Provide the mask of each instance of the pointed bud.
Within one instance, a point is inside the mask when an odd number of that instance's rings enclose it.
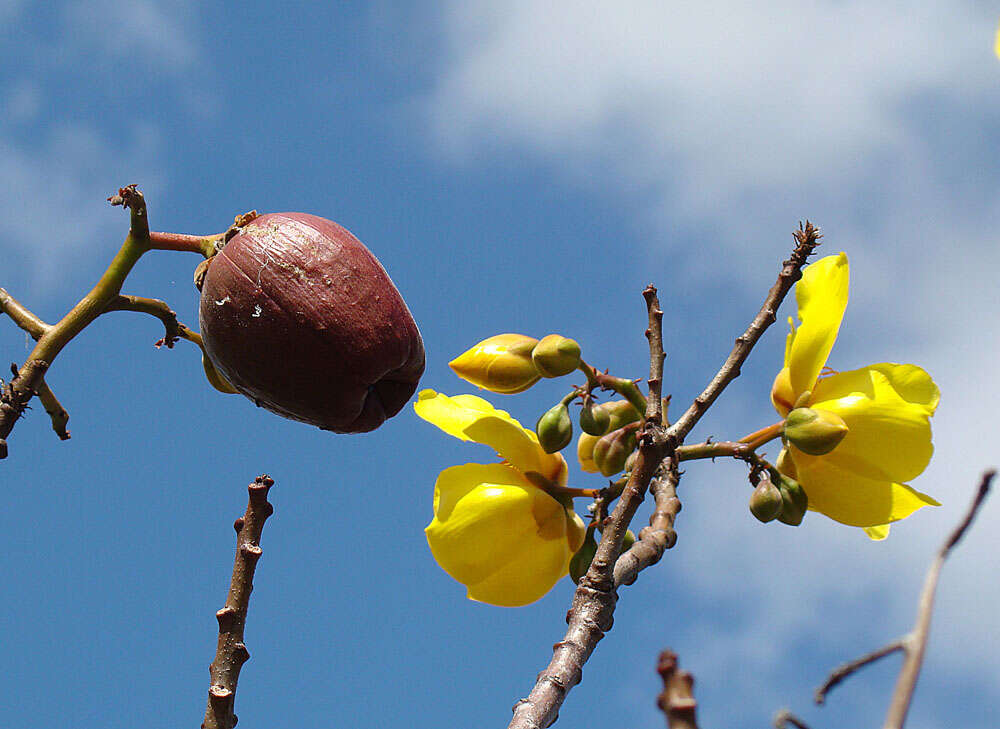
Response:
[[[544,413],[536,423],[536,431],[540,445],[546,453],[555,453],[566,447],[572,441],[572,422],[565,404],[560,402]]]
[[[547,378],[559,377],[571,373],[579,367],[581,351],[579,344],[574,340],[555,334],[551,334],[542,338],[534,348],[531,355],[535,367],[540,375]]]
[[[593,461],[603,476],[609,477],[622,471],[629,455],[636,447],[637,441],[634,429],[619,428],[600,438],[594,446],[593,455]]]
[[[587,434],[595,436],[601,436],[607,433],[610,428],[611,422],[611,417],[607,410],[599,406],[595,406],[590,398],[587,396],[580,414],[579,421],[581,429]]]
[[[777,518],[783,523],[793,526],[797,526],[801,524],[808,506],[808,497],[798,482],[783,475],[778,485],[782,500],[781,512]]]
[[[767,523],[777,518],[782,511],[783,503],[782,494],[766,474],[759,482],[752,494],[749,503],[749,508],[754,517],[763,523]]]
[[[531,353],[538,341],[524,335],[507,333],[494,336],[482,341],[453,360],[449,364],[453,371],[461,378],[483,389],[502,394],[512,394],[524,391],[540,380],[540,376],[532,362]]]
[[[824,455],[834,450],[847,434],[848,428],[844,420],[834,413],[826,410],[807,408],[798,408],[791,411],[785,420],[784,435],[787,441],[806,454],[815,456]]]
[[[623,553],[632,547],[636,540],[635,534],[630,530],[626,530],[623,540],[622,549],[622,553]]]
[[[583,544],[570,560],[569,569],[569,574],[571,578],[575,583],[579,583],[580,579],[585,575],[597,551],[597,544],[594,535],[594,528],[587,528]]]

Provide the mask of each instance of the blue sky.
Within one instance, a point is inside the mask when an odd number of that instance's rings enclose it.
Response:
[[[146,193],[155,230],[216,232],[245,210],[311,212],[352,229],[384,262],[423,331],[429,360],[423,385],[448,393],[469,392],[445,363],[479,339],[503,331],[574,336],[589,361],[623,376],[646,373],[642,286],[654,281],[666,308],[666,389],[684,404],[704,385],[755,311],[791,245],[791,230],[807,216],[825,229],[825,252],[847,251],[852,263],[852,298],[831,366],[842,370],[884,360],[917,362],[933,373],[944,395],[935,422],[936,459],[914,485],[944,503],[908,519],[880,544],[813,514],[799,530],[753,522],[742,468],[729,463],[691,465],[683,482],[678,546],[622,594],[615,622],[562,711],[559,726],[657,726],[655,654],[670,645],[693,672],[705,726],[762,727],[786,704],[820,728],[880,722],[897,663],[867,669],[816,711],[808,700],[829,667],[896,637],[910,626],[924,567],[965,505],[980,470],[1000,460],[984,426],[995,419],[1000,328],[996,231],[1000,216],[1000,65],[991,53],[997,11],[979,2],[791,2],[690,4],[545,2],[319,3],[0,2],[0,284],[50,322],[62,315],[97,279],[126,232],[126,217],[103,200],[122,184],[137,182]],[[538,603],[515,611],[476,604],[433,563],[423,537],[436,472],[457,462],[490,462],[488,449],[451,440],[406,411],[371,435],[337,436],[284,420],[208,388],[193,346],[156,351],[157,322],[120,312],[100,319],[61,354],[47,379],[71,414],[71,441],[57,441],[38,407],[14,431],[2,470],[0,653],[1,726],[172,727],[199,724],[233,552],[232,520],[245,508],[246,484],[263,471],[277,479],[247,631],[250,652],[236,700],[242,726],[503,726],[562,636],[572,585],[566,580]],[[997,510],[992,503],[948,566],[910,727],[990,727],[999,694]],[[781,356],[785,328],[776,326],[694,437],[733,438],[775,420],[766,396]],[[125,292],[163,298],[192,326],[198,318],[192,255],[152,252],[134,270]],[[563,384],[547,382],[501,405],[528,423],[563,394]],[[21,362],[29,350],[22,331],[0,320],[1,356]],[[573,485],[600,485],[573,468]]]

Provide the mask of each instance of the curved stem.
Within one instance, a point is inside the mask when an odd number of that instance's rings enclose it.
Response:
[[[602,373],[592,366],[581,360],[581,365],[577,368],[587,376],[588,388],[592,390],[598,387],[604,390],[616,392],[627,400],[642,414],[646,413],[647,401],[637,386],[635,381],[617,377]]]
[[[738,441],[747,444],[751,450],[755,450],[770,441],[781,436],[784,425],[784,421],[780,421],[745,436]]]

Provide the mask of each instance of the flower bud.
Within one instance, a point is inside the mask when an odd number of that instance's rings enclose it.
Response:
[[[749,508],[754,517],[764,524],[777,518],[782,511],[783,503],[782,494],[766,474],[760,481],[752,493],[749,503]]]
[[[611,417],[607,410],[599,406],[595,406],[590,398],[586,397],[579,419],[580,426],[584,433],[595,436],[601,436],[607,433],[610,428],[611,421]]]
[[[459,377],[483,389],[502,394],[514,394],[524,391],[540,380],[540,376],[532,361],[531,353],[538,340],[524,335],[508,333],[494,336],[480,342],[450,362],[449,365]]]
[[[597,551],[597,544],[594,534],[595,529],[591,528],[587,528],[585,538],[583,544],[570,560],[569,567],[569,574],[574,583],[579,583],[580,579],[585,575]]]
[[[572,422],[565,404],[560,402],[544,413],[536,423],[536,431],[539,443],[545,452],[551,454],[557,452],[568,446],[572,439]]]
[[[579,367],[581,351],[579,344],[574,340],[555,334],[551,334],[542,338],[535,346],[531,354],[534,365],[540,375],[547,378],[559,377],[570,373]]]
[[[632,530],[626,530],[623,538],[623,542],[621,552],[624,553],[633,546],[636,541],[636,537]]]
[[[777,518],[783,523],[793,526],[800,526],[808,506],[808,497],[798,482],[783,475],[778,485],[782,500],[781,511]]]
[[[634,429],[629,429],[620,428],[600,438],[594,446],[593,455],[593,461],[603,476],[609,477],[623,470],[629,454],[635,449],[637,441]]]
[[[595,411],[600,410],[605,412],[609,415],[610,423],[606,432],[614,431],[626,424],[639,420],[641,416],[631,403],[626,400],[613,400],[593,407]],[[594,449],[600,437],[584,433],[579,436],[577,448],[577,455],[582,470],[586,472],[598,472],[599,468],[594,461]]]
[[[815,456],[824,455],[834,450],[847,434],[848,428],[844,420],[834,413],[826,410],[807,408],[796,408],[789,413],[785,421],[784,434],[787,441],[806,454]]]

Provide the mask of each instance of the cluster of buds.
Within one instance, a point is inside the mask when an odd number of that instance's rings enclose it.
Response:
[[[557,378],[581,369],[587,376],[589,387],[576,388],[539,418],[535,428],[539,443],[547,453],[556,453],[570,444],[573,436],[573,426],[568,407],[577,398],[583,400],[578,422],[583,433],[579,438],[578,453],[583,470],[611,476],[621,472],[637,446],[636,431],[643,412],[643,398],[632,381],[602,375],[601,386],[619,391],[626,398],[596,405],[591,394],[595,373],[581,358],[581,346],[572,339],[552,333],[539,340],[524,335],[508,333],[494,336],[479,343],[448,364],[458,376],[484,389],[501,394],[521,393],[543,378]]]
[[[749,507],[752,515],[764,524],[776,519],[785,524],[792,526],[800,526],[808,506],[808,497],[798,482],[774,469],[767,469],[761,476],[750,498]]]
[[[549,335],[540,340],[524,335],[508,333],[494,336],[479,343],[448,364],[457,375],[481,388],[500,394],[515,394],[525,391],[542,378],[554,378],[567,375],[581,366],[581,352],[579,344],[574,340],[554,334]]]

